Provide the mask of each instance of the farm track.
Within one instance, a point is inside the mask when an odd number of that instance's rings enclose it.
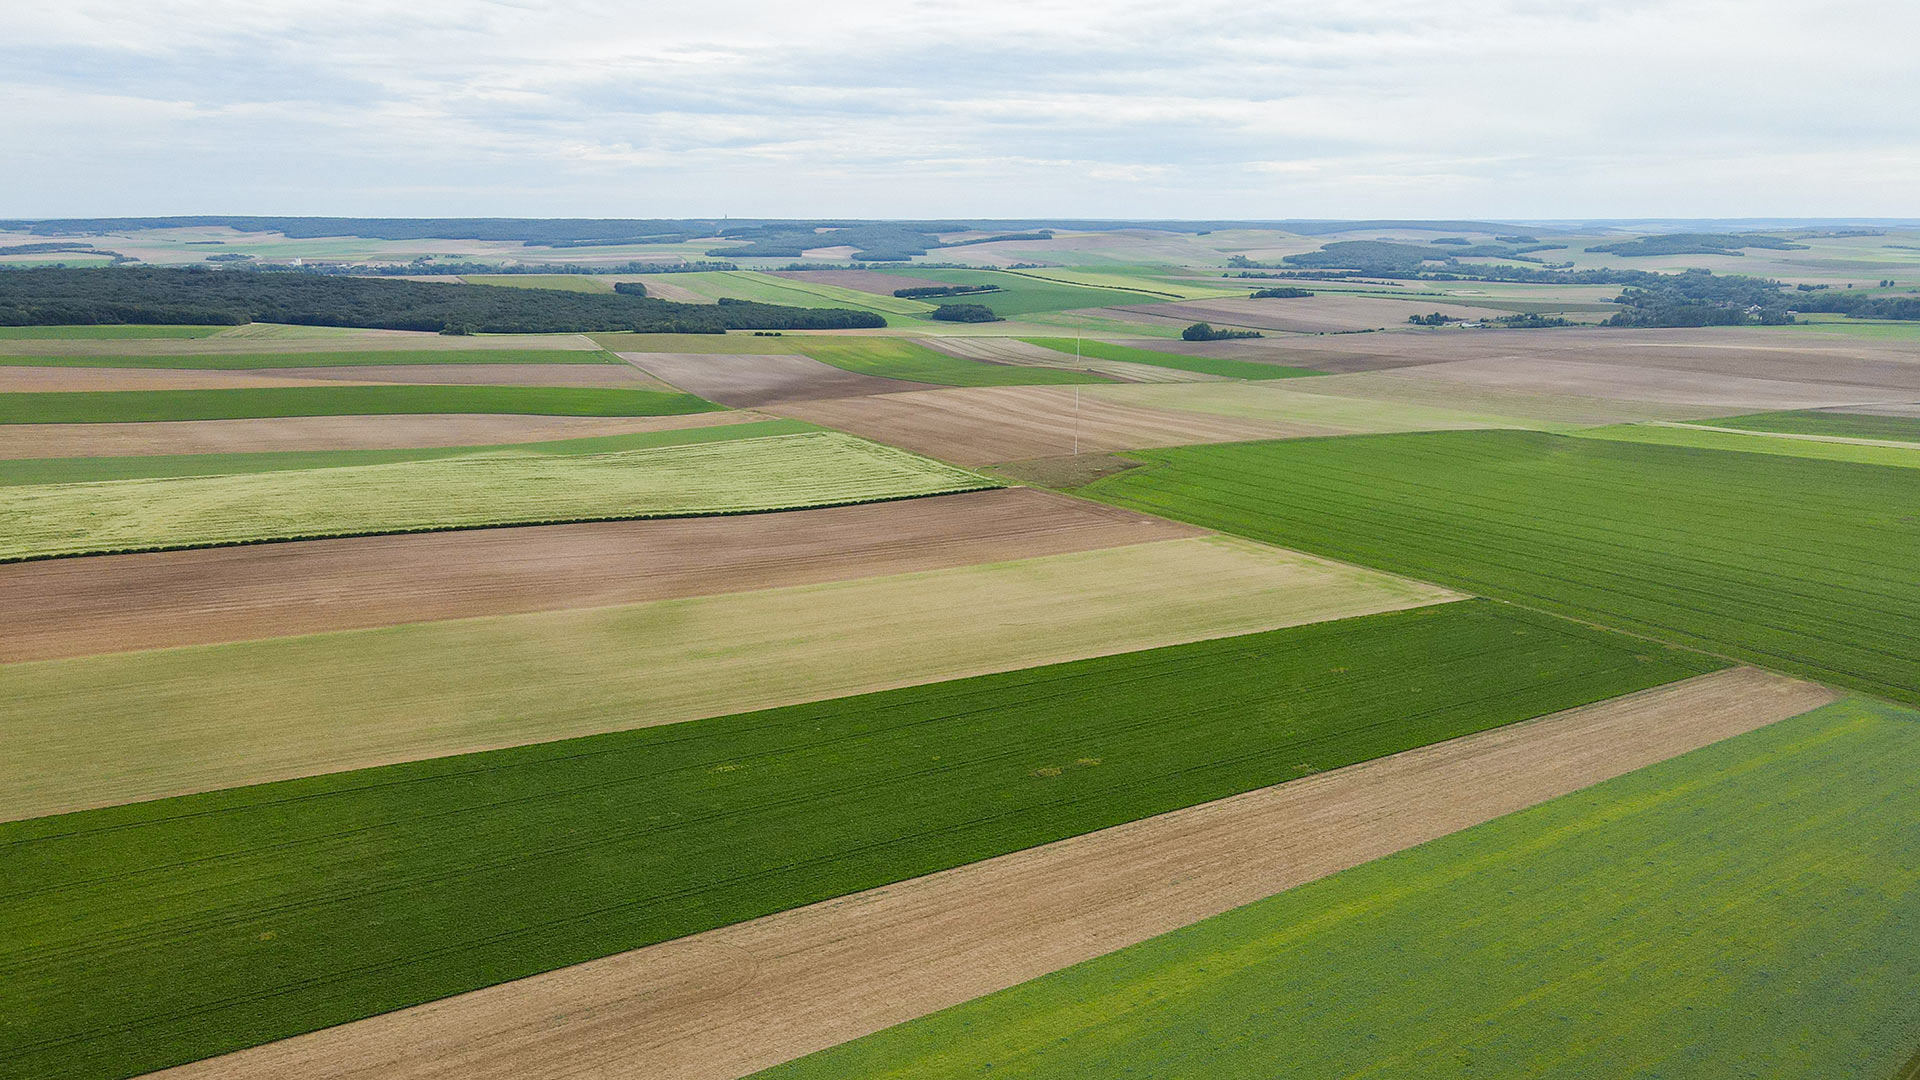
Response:
[[[764,420],[766,416],[741,410],[654,417],[576,417],[479,413],[358,415],[106,423],[0,425],[0,461],[9,459],[385,449],[454,446],[481,446],[687,429]]]
[[[1209,442],[1257,440],[1307,433],[1298,425],[1131,404],[1113,386],[1076,390],[1062,387],[986,387],[790,403],[769,407],[766,411],[843,430],[965,466],[1083,453]]]
[[[1290,888],[1817,707],[1836,698],[1829,689],[1750,669],[1731,669],[1138,821],[931,875],[153,1074],[170,1080],[548,1077],[625,1077],[637,1060],[663,1080],[729,1080],[1116,950]]]
[[[1002,489],[892,502],[756,515],[548,526],[360,538],[0,565],[0,589],[12,602],[0,663],[252,639],[456,618],[607,605],[771,588],[1042,556],[1202,534],[1197,528],[1032,489]]]

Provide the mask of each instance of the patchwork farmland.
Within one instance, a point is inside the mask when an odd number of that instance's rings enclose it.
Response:
[[[1498,258],[1519,227],[1471,222],[1101,228],[1091,223],[929,229],[823,222],[792,230],[707,223],[570,240],[437,239],[124,225],[138,270],[1,271],[0,397],[0,1078],[217,1080],[649,1075],[667,1080],[889,1076],[1751,1075],[1889,1080],[1920,1051],[1913,769],[1920,761],[1920,338],[1881,318],[1648,326],[1596,236],[1558,231],[1577,272]],[[1822,281],[1920,236],[1900,231],[1764,249],[1783,280]],[[1429,241],[1496,254],[1332,266]],[[218,241],[277,271],[186,270]],[[1782,306],[1835,293],[1779,285]]]

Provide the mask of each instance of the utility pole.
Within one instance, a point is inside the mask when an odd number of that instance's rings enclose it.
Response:
[[[1073,456],[1077,457],[1079,451],[1080,421],[1080,394],[1079,385],[1075,383],[1074,394],[1074,417]],[[1077,318],[1075,322],[1076,334],[1076,362],[1082,362],[1082,322]]]

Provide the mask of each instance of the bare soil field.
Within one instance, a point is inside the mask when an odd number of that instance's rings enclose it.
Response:
[[[919,878],[169,1070],[167,1080],[403,1078],[407,1080],[544,1077],[609,1078],[630,1076],[635,1061],[660,1080],[729,1080],[1028,980],[1346,869],[1815,708],[1837,697],[1824,688],[1751,669],[1734,669],[1481,733]]]
[[[908,390],[935,389],[930,385],[851,372],[805,356],[780,354],[618,353],[623,359],[678,389],[736,408],[751,408],[775,403],[893,393]]]
[[[940,287],[950,283],[935,280],[863,270],[819,270],[815,271],[768,271],[769,276],[835,286],[882,296],[891,296],[896,290],[923,287]]]
[[[1089,357],[1079,357],[1015,339],[986,337],[960,338],[939,337],[922,339],[928,346],[956,357],[989,363],[1091,372],[1132,383],[1222,381],[1224,377],[1151,365]]]
[[[659,417],[612,418],[487,414],[450,414],[289,417],[222,420],[73,424],[0,425],[0,459],[297,451],[492,445],[683,429],[764,420],[767,416],[738,411]]]
[[[1123,312],[1145,321],[1187,324],[1198,321],[1268,330],[1311,333],[1404,327],[1410,315],[1423,315],[1437,311],[1445,315],[1472,320],[1492,318],[1509,312],[1435,300],[1403,300],[1325,293],[1304,299],[1227,299],[1121,306],[1105,310]]]
[[[1456,600],[1450,590],[1236,538],[1203,535],[1009,561],[608,607],[494,616],[222,644],[0,665],[0,699],[8,702],[8,752],[0,757],[0,820],[732,713]]]
[[[1873,388],[1863,385],[1747,376],[1724,372],[1680,369],[1641,364],[1582,360],[1559,357],[1527,356],[1452,361],[1364,377],[1376,381],[1433,381],[1498,390],[1666,405],[1679,405],[1721,410],[1747,409],[1761,411],[1812,408],[1910,396],[1912,391]]]
[[[80,339],[9,339],[0,348],[7,355],[83,356],[141,356],[454,349],[563,350],[594,351],[600,347],[584,334],[448,336],[432,332],[250,324],[202,338],[186,339],[137,338],[92,340]]]
[[[6,636],[0,639],[0,663],[241,640],[456,618],[607,605],[798,585],[1074,552],[1204,534],[1197,528],[1032,489],[1003,489],[899,501],[782,513],[385,536],[0,565],[0,591],[11,600]]]
[[[1902,403],[1889,403],[1867,406],[1857,406],[1832,410],[1852,413],[1898,417],[1913,417],[1920,418],[1920,402],[1906,402]]]
[[[1273,438],[1298,433],[1293,429],[1265,420],[1212,415],[1129,403],[1113,393],[1113,387],[1049,387],[994,387],[957,389],[780,404],[767,411],[836,428],[966,466],[1066,455],[1078,451],[1096,453],[1149,447]]]

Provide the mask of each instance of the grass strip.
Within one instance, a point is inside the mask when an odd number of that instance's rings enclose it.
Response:
[[[26,392],[0,394],[0,423],[101,423],[200,420],[298,416],[470,413],[585,416],[642,416],[677,415],[717,410],[721,407],[689,394],[628,388],[461,385],[347,385],[219,389],[120,391]]]
[[[110,340],[133,339],[195,339],[209,337],[235,327],[216,325],[115,325],[100,325],[0,326],[0,340]]]
[[[183,797],[0,825],[7,886],[0,896],[0,976],[8,987],[8,1023],[0,1028],[0,1072],[49,1078],[120,1077],[224,1052],[926,873],[1701,673],[1718,662],[1515,608],[1473,600],[688,723]]]
[[[279,540],[530,524],[732,513],[877,501],[998,486],[974,474],[905,451],[834,432],[817,431],[783,436],[568,455],[504,452],[383,464],[243,474],[0,487],[0,518],[10,525],[0,537],[0,562],[70,555],[188,548]]]
[[[25,459],[6,460],[0,468],[0,486],[12,486],[272,472],[435,460],[499,452],[550,455],[593,454],[804,433],[821,429],[802,421],[777,419],[694,428],[524,443],[385,449],[258,452]]]
[[[1445,1078],[1657,1076],[1673,1079],[1892,1077],[1920,1035],[1920,950],[1912,946],[1920,912],[1911,823],[1920,819],[1920,714],[1857,699],[1835,704],[1269,898],[1081,965],[757,1074],[759,1080],[999,1077],[1179,1076],[1184,1078],[1410,1076]]]
[[[0,366],[79,367],[214,370],[441,364],[485,365],[508,364],[593,364],[622,363],[607,351],[534,349],[442,349],[438,350],[379,350],[257,353],[243,354],[33,356],[0,356]]]
[[[1143,451],[1129,455],[1147,464],[1080,488],[1086,496],[1525,604],[1920,704],[1920,491],[1907,470],[1791,457],[1566,437],[1535,432],[1474,431],[1349,437]]]
[[[1195,356],[1161,352],[1099,341],[1064,338],[1022,338],[1023,341],[1070,355],[1078,354],[1101,359],[1130,362],[1239,379],[1260,380],[1291,378],[1325,374],[1313,369],[1262,363],[1223,357]]]

